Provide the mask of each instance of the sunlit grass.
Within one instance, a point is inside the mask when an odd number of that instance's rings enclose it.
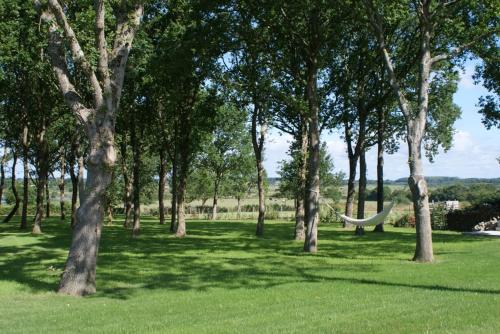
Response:
[[[39,333],[72,332],[89,333],[131,332],[206,333],[291,333],[295,332],[358,333],[374,332],[385,333],[494,333],[500,331],[500,239],[466,237],[452,232],[434,233],[436,263],[423,265],[411,262],[415,239],[414,230],[389,228],[384,234],[368,233],[363,238],[331,225],[321,225],[319,251],[317,255],[302,254],[302,243],[291,240],[293,226],[291,222],[267,222],[266,237],[261,239],[254,238],[255,223],[251,221],[231,222],[188,221],[188,237],[178,240],[167,233],[167,227],[158,225],[156,219],[144,219],[141,237],[133,240],[119,222],[104,229],[98,264],[98,294],[85,298],[60,297],[55,292],[70,240],[70,231],[67,224],[51,218],[43,227],[45,234],[36,237],[18,230],[16,222],[0,226],[0,332]]]

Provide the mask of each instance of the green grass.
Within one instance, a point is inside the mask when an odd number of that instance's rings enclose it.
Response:
[[[292,222],[267,222],[266,237],[261,239],[254,238],[254,222],[222,222],[188,221],[188,238],[174,239],[153,219],[143,219],[143,234],[136,241],[119,225],[104,228],[99,258],[97,278],[98,294],[84,298],[76,298],[54,294],[70,241],[70,233],[66,223],[51,218],[44,226],[45,235],[35,236],[17,231],[17,222],[0,225],[0,333],[50,333],[67,332],[90,333],[305,333],[500,333],[500,239],[466,237],[452,232],[438,232],[434,234],[436,264],[417,264],[410,261],[414,247],[414,230],[389,228],[385,234],[368,233],[362,237],[330,225],[320,226],[318,255],[308,255],[301,252],[302,243],[289,240],[293,229]]]

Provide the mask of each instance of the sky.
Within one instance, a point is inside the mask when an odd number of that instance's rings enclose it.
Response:
[[[465,71],[461,72],[461,77],[457,91],[454,96],[454,102],[462,109],[462,116],[455,124],[453,147],[447,152],[440,152],[431,164],[426,158],[424,165],[424,175],[429,176],[454,176],[464,178],[493,178],[500,177],[500,165],[496,159],[500,154],[500,129],[487,130],[481,122],[481,116],[476,105],[480,96],[484,95],[488,92],[480,85],[474,85],[473,77],[475,62],[468,62],[465,67]],[[265,168],[270,177],[278,176],[279,162],[288,158],[287,151],[292,138],[288,135],[281,135],[276,130],[270,133],[265,154]],[[392,180],[408,176],[409,172],[407,162],[408,152],[406,143],[402,142],[400,146],[400,150],[392,155],[385,154],[384,178]],[[333,159],[336,171],[348,172],[348,160],[345,144],[338,131],[331,134],[323,134],[321,139],[327,143],[328,150]],[[376,179],[376,146],[366,154],[368,170],[368,179]]]

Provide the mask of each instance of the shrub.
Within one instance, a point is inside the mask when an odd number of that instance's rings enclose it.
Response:
[[[479,222],[492,220],[492,218],[500,216],[500,199],[496,199],[484,203],[475,205],[464,209],[452,211],[447,214],[446,217],[448,227],[450,230],[461,231],[472,231],[473,227],[479,223]]]
[[[433,230],[446,230],[448,226],[447,225],[446,215],[448,211],[446,210],[445,206],[441,204],[436,204],[431,210],[431,226]]]
[[[403,216],[398,219],[394,222],[394,227],[410,227],[414,228],[416,223],[416,220],[414,216],[409,214],[404,214]]]

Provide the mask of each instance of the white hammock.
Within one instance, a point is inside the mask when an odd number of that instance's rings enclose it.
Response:
[[[355,225],[361,227],[371,225],[377,225],[385,222],[385,220],[391,211],[395,203],[391,202],[388,206],[384,208],[384,210],[377,214],[369,218],[365,219],[357,219],[349,217],[345,215],[340,214],[340,216],[346,223]]]

